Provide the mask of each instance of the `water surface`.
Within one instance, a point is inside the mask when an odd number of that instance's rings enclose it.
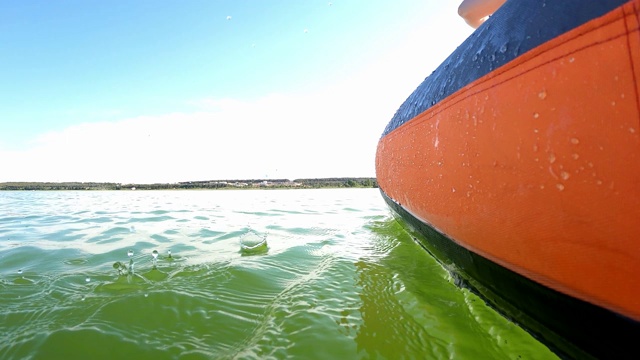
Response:
[[[525,331],[497,314],[469,291],[457,288],[448,273],[404,232],[390,214],[377,189],[274,190],[0,192],[0,358],[5,359],[353,359],[555,359],[554,355]],[[115,262],[127,266],[126,272],[114,268]]]

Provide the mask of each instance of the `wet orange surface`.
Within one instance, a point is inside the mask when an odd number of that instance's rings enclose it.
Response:
[[[382,138],[378,146],[376,162],[378,182],[383,191],[414,215],[469,249],[516,272],[559,291],[640,320],[640,136],[640,1],[635,0],[598,19],[589,22],[527,53],[467,86]]]

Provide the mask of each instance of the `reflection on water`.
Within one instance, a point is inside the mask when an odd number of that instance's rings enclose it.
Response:
[[[73,192],[1,192],[0,200],[0,358],[69,359],[102,358],[170,359],[253,358],[257,359],[416,358],[509,358],[546,359],[554,356],[522,330],[493,312],[472,294],[456,288],[446,272],[403,232],[391,217],[376,188],[324,190]]]

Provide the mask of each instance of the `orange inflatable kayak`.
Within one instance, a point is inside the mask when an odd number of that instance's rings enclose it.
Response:
[[[390,122],[379,141],[376,158],[376,175],[383,197],[416,238],[431,253],[497,309],[535,335],[561,356],[580,358],[640,358],[636,342],[640,335],[640,1],[528,0],[509,0],[445,60],[404,102]]]

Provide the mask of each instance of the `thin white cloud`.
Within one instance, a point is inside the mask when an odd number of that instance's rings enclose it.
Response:
[[[26,151],[1,153],[3,170],[0,181],[105,181],[128,182],[168,182],[192,180],[245,178],[284,178],[338,176],[373,176],[372,157],[368,157],[369,164],[352,164],[362,162],[362,140],[357,133],[346,133],[355,129],[347,124],[353,115],[350,109],[327,99],[279,95],[271,95],[253,102],[219,100],[216,110],[190,113],[179,113],[150,117],[139,117],[113,122],[89,123],[73,126],[62,131],[46,133],[34,140],[34,146]],[[361,157],[346,165],[342,162],[356,154]],[[373,143],[369,142],[367,152],[371,152]]]

